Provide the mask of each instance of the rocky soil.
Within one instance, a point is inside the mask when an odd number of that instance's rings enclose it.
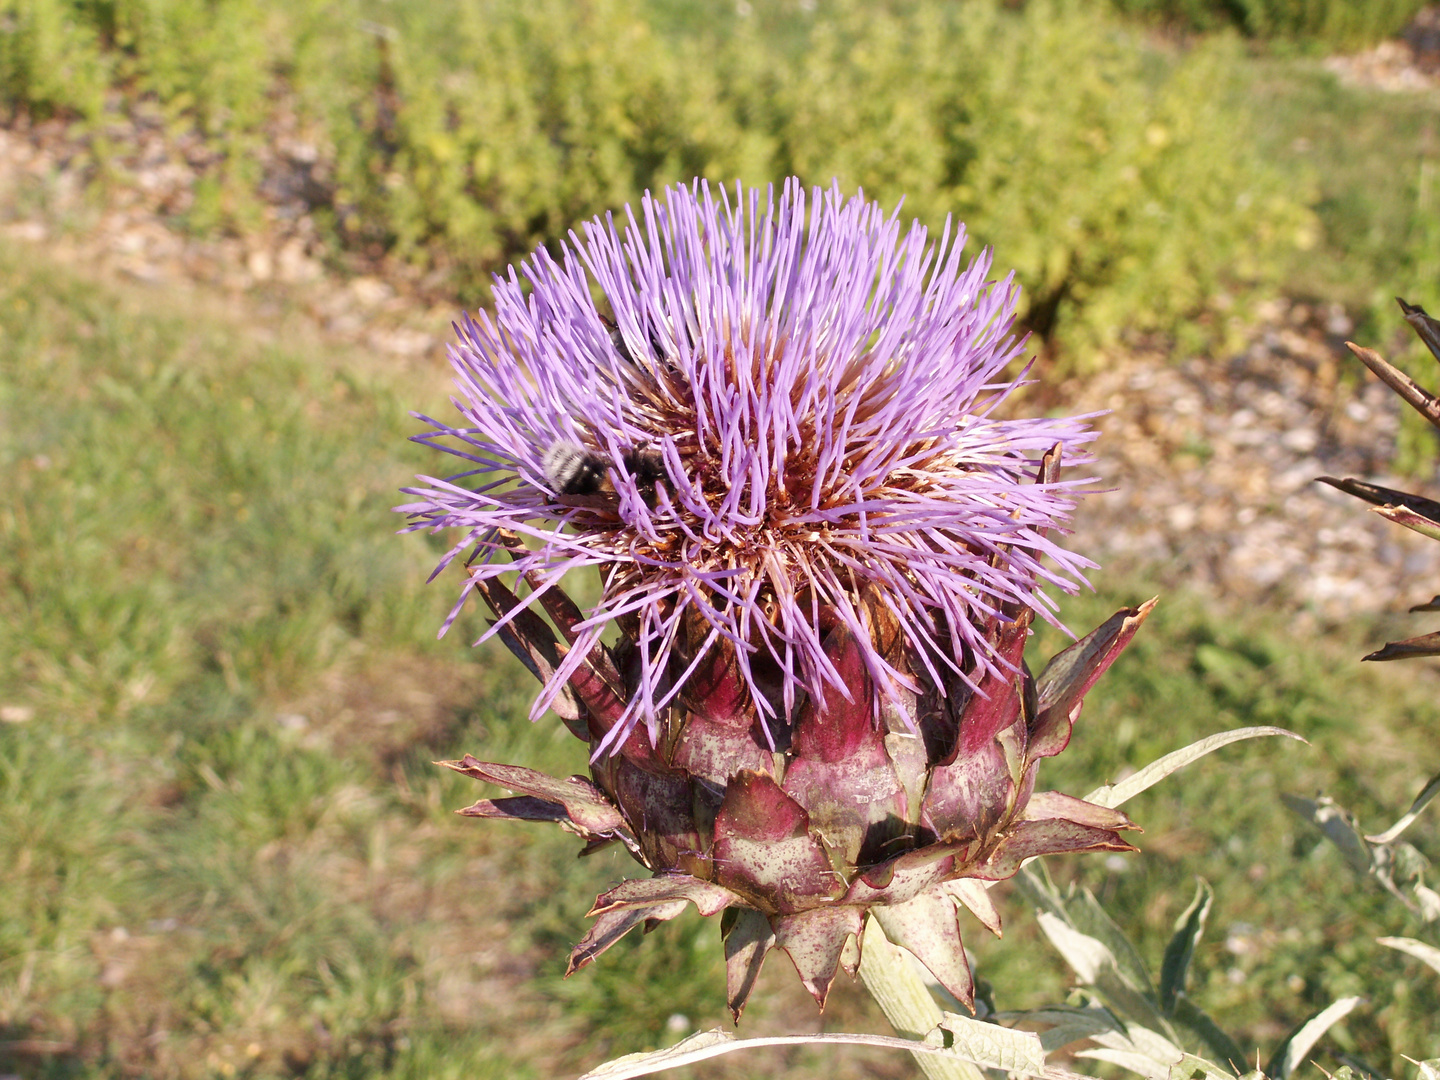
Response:
[[[1140,565],[1156,568],[1168,584],[1184,584],[1238,600],[1303,607],[1328,620],[1364,612],[1402,610],[1440,590],[1440,545],[1379,519],[1360,501],[1314,481],[1320,475],[1359,477],[1408,490],[1428,487],[1422,480],[1386,478],[1399,427],[1401,406],[1393,394],[1362,370],[1342,344],[1351,327],[1343,312],[1280,302],[1270,305],[1245,350],[1230,356],[1189,358],[1176,365],[1165,356],[1140,353],[1117,357],[1103,371],[1061,387],[1066,405],[1083,410],[1104,409],[1095,472],[1112,491],[1087,498],[1077,512],[1074,547],[1101,562],[1112,575]]]
[[[1431,6],[1422,10],[1398,38],[1382,42],[1373,48],[1354,55],[1330,57],[1324,65],[1347,82],[1397,92],[1431,89],[1440,84],[1440,6]]]
[[[1111,357],[1101,373],[1062,385],[1059,396],[1072,411],[1104,410],[1096,473],[1112,491],[1086,499],[1077,515],[1075,545],[1117,574],[1147,565],[1171,586],[1184,584],[1243,602],[1282,603],[1329,620],[1366,612],[1401,610],[1440,591],[1440,546],[1379,519],[1357,501],[1313,481],[1319,475],[1354,476],[1412,490],[1426,490],[1425,481],[1387,479],[1402,407],[1342,347],[1352,328],[1344,312],[1281,302],[1271,305],[1235,355],[1182,359],[1142,349]],[[282,116],[263,156],[264,220],[246,237],[198,238],[177,226],[215,157],[198,137],[176,137],[142,114],[111,127],[107,185],[92,185],[93,158],[60,123],[0,129],[0,235],[39,247],[62,262],[168,289],[221,294],[257,313],[300,310],[324,338],[435,372],[459,301],[441,298],[402,268],[328,265],[311,212],[313,193],[326,183],[324,159],[296,120]],[[1344,77],[1398,90],[1433,87],[1440,69],[1440,8],[1431,8],[1403,38],[1356,57],[1328,61]]]

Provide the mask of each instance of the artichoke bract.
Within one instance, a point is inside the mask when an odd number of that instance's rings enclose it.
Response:
[[[938,238],[861,197],[805,188],[792,179],[781,193],[679,186],[642,201],[638,215],[589,222],[554,258],[543,248],[494,286],[494,314],[463,319],[452,352],[461,422],[432,421],[420,440],[464,459],[464,471],[408,489],[410,528],[462,530],[436,573],[464,555],[466,580],[447,627],[472,593],[491,609],[492,629],[543,683],[531,719],[551,709],[591,748],[591,777],[560,778],[467,756],[446,766],[516,793],[461,810],[470,816],[559,822],[594,848],[618,841],[651,873],[601,894],[569,968],[583,967],[634,927],[676,917],[689,905],[722,918],[730,1006],[737,1020],[769,950],[782,948],[821,1007],[838,970],[856,971],[864,919],[871,917],[967,1006],[975,995],[956,916],[963,905],[996,934],[1001,923],[986,888],[1038,854],[1129,850],[1125,814],[1035,786],[1038,761],[1065,749],[1084,696],[1137,630],[1152,605],[1122,610],[1032,675],[1023,655],[1034,618],[1055,619],[1045,586],[1073,592],[1090,563],[1054,541],[1089,478],[1061,478],[1062,466],[1083,465],[1093,431],[1083,418],[1001,418],[996,407],[1021,383],[1004,372],[1023,352],[1013,332],[1014,280],[991,281],[989,251],[965,262],[963,226]],[[600,572],[601,600],[584,611],[561,589],[562,576],[591,566]]]

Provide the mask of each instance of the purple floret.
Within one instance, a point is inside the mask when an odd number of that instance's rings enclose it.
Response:
[[[1089,563],[1045,535],[1068,519],[1079,480],[1035,483],[1041,456],[1059,443],[1066,466],[1087,461],[1079,447],[1095,435],[1082,418],[997,419],[994,409],[1020,383],[1002,374],[1023,350],[1011,332],[1017,291],[1012,275],[989,282],[990,251],[962,262],[963,225],[927,247],[927,230],[858,197],[804,188],[792,178],[780,195],[737,187],[714,195],[704,181],[645,197],[620,231],[609,216],[571,234],[557,263],[543,247],[494,285],[495,313],[463,318],[451,352],[461,417],[414,438],[466,460],[465,471],[409,489],[410,529],[460,528],[465,534],[435,573],[468,549],[470,579],[445,625],[453,621],[475,581],[519,570],[540,592],[581,566],[599,568],[604,593],[531,712],[540,715],[610,623],[618,619],[637,645],[639,689],[601,751],[611,750],[643,719],[651,727],[705,647],[682,649],[683,626],[703,625],[708,643],[729,640],[760,711],[790,715],[800,692],[820,701],[827,685],[849,694],[822,647],[821,609],[832,609],[863,644],[865,663],[883,698],[895,700],[919,689],[870,646],[859,593],[874,589],[904,627],[918,664],[942,687],[946,670],[972,686],[1009,665],[996,656],[985,624],[1023,607],[1051,619],[1046,583],[1071,592]],[[607,467],[606,491],[567,496],[546,471],[558,445]],[[502,543],[506,532],[528,539],[524,554]]]

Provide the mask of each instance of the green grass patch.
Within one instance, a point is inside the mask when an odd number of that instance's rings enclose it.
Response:
[[[438,551],[427,539],[394,537],[396,488],[427,461],[403,440],[411,425],[392,383],[330,354],[303,358],[254,340],[237,321],[217,326],[156,314],[157,302],[134,304],[5,252],[0,301],[0,462],[11,481],[0,500],[0,699],[10,720],[0,730],[0,989],[0,1069],[32,1075],[434,1075],[438,1046],[466,1076],[527,1076],[524,1049],[553,1062],[568,1040],[513,1041],[499,1033],[545,1012],[544,995],[515,995],[511,971],[545,961],[537,948],[512,949],[508,919],[529,897],[493,837],[465,828],[447,812],[474,797],[427,764],[505,737],[543,758],[553,733],[524,724],[524,673],[506,659],[477,665],[459,640],[434,641],[450,590],[420,586]],[[571,853],[537,835],[534,859],[568,865]],[[582,767],[584,754],[548,752],[558,769]],[[596,892],[616,872],[599,859]],[[467,619],[455,637],[479,632]]]

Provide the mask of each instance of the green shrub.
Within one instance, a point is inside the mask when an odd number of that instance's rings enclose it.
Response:
[[[1242,95],[1228,91],[1241,57],[1229,42],[1207,43],[1182,56],[1160,51],[1102,10],[1072,2],[1033,2],[1016,11],[995,0],[827,5],[822,13],[762,2],[746,16],[727,6],[696,16],[670,0],[546,0],[525,6],[494,0],[332,6],[318,1],[207,4],[196,0],[118,0],[108,5],[25,0],[32,5],[0,55],[0,82],[11,105],[97,118],[104,87],[156,100],[175,122],[197,124],[228,149],[224,165],[204,179],[191,227],[243,226],[255,156],[277,89],[290,92],[333,158],[333,186],[316,211],[336,247],[440,271],[472,302],[488,275],[542,243],[554,245],[576,222],[635,200],[642,191],[697,176],[759,184],[795,173],[810,183],[863,189],[936,228],[952,213],[1026,286],[1029,324],[1072,355],[1129,327],[1175,332],[1227,289],[1278,282],[1291,253],[1316,239],[1304,184],[1274,171],[1249,147]],[[79,74],[72,81],[49,78],[63,61]]]
[[[1120,29],[1076,4],[1031,3],[1018,16],[995,5],[920,8],[894,15],[856,4],[836,23],[817,27],[804,64],[788,85],[790,168],[811,180],[834,175],[888,201],[907,193],[906,209],[935,224],[950,210],[984,243],[996,245],[998,266],[1014,266],[1028,293],[1027,323],[1066,346],[1088,346],[1112,337],[1123,328],[1176,331],[1228,285],[1279,281],[1287,259],[1318,240],[1305,184],[1270,167],[1249,147],[1248,122],[1232,84],[1239,57],[1228,41],[1210,42],[1179,58],[1150,51]]]
[[[41,119],[56,113],[76,113],[90,117],[98,116],[103,108],[105,92],[115,78],[113,56],[106,53],[97,24],[84,6],[59,3],[54,0],[8,0],[0,6],[0,17],[6,24],[6,32],[0,34],[0,93],[8,109],[22,108]]]
[[[700,174],[734,176],[743,167],[748,134],[714,102],[723,69],[658,37],[634,0],[608,0],[588,5],[549,0],[526,6],[483,0],[473,3],[397,5],[371,35],[344,30],[315,40],[303,53],[297,79],[309,105],[324,117],[338,156],[337,208],[347,233],[407,258],[455,266],[461,285],[476,281],[540,243],[557,240],[579,220],[633,199],[644,189]],[[763,153],[753,178],[769,175]]]

